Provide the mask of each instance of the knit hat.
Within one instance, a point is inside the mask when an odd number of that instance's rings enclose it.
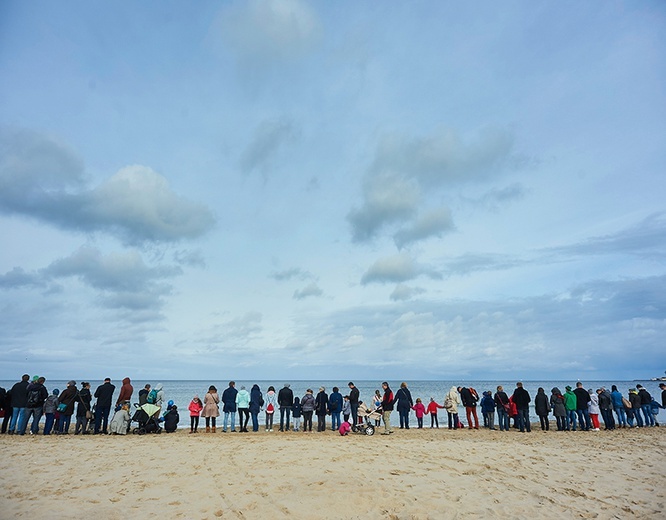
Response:
[[[565,389],[567,391],[569,391],[573,388],[570,386],[566,386]]]

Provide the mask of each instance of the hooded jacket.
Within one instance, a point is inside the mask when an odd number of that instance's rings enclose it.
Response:
[[[636,413],[638,413],[638,409],[640,409],[641,405],[641,399],[637,392],[635,391],[630,391],[629,394],[629,402],[630,402],[632,406],[632,410]]]
[[[590,396],[590,401],[588,404],[589,413],[593,415],[598,415],[600,412],[599,400],[599,396],[595,393],[591,393]]]
[[[482,413],[490,413],[495,411],[495,402],[492,397],[491,391],[487,391],[483,392],[483,396],[480,403],[481,405],[481,409]]]
[[[301,404],[302,412],[313,412],[315,408],[315,400],[314,396],[310,393],[306,393],[301,400]]]
[[[250,401],[249,406],[250,412],[254,414],[258,414],[261,410],[263,400],[263,396],[258,385],[254,384],[251,390],[250,395]]]
[[[560,392],[559,388],[555,387],[551,390],[550,404],[553,410],[553,415],[556,417],[565,417],[566,415],[565,399]]]
[[[248,409],[250,402],[250,394],[243,388],[238,392],[236,396],[236,400],[235,405],[240,409]]]
[[[223,412],[228,413],[232,413],[237,411],[236,398],[238,391],[235,387],[230,385],[224,391],[222,395]]]
[[[218,405],[220,400],[217,392],[207,392],[204,398],[204,406],[202,414],[203,417],[219,417],[219,407]]]
[[[122,381],[122,384],[117,402],[116,404],[122,403],[126,401],[130,401],[131,397],[133,393],[133,386],[131,385],[131,381],[129,377],[125,377]]]
[[[564,395],[565,403],[565,407],[567,411],[575,411],[577,408],[577,397],[575,393],[568,387]]]
[[[75,402],[77,401],[78,393],[77,387],[73,385],[67,387],[60,395],[58,400],[60,404],[65,404],[66,408],[61,414],[69,416],[73,415],[74,411]]]
[[[453,414],[458,414],[458,408],[461,403],[459,394],[456,386],[452,386],[451,388],[445,397],[444,406],[447,412]]]
[[[78,403],[76,415],[78,417],[86,417],[86,412],[91,411],[91,406],[92,396],[90,390],[87,388],[83,388],[79,391],[77,399]]]
[[[542,390],[537,392],[534,401],[536,414],[540,416],[546,416],[550,413],[551,409],[548,397],[545,393],[546,392]]]
[[[203,409],[203,405],[199,399],[198,398],[195,402],[194,398],[190,403],[188,407],[189,412],[191,417],[198,417]]]
[[[25,408],[27,405],[27,389],[30,383],[22,380],[14,384],[11,389],[9,393],[11,394],[11,408]]]
[[[156,405],[161,407],[163,404],[165,400],[165,392],[164,392],[162,383],[158,383],[155,387],[156,393],[156,398],[155,403]]]

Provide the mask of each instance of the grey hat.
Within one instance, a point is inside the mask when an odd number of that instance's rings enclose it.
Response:
[[[74,380],[70,380],[68,383],[68,386],[76,386],[76,382]]]

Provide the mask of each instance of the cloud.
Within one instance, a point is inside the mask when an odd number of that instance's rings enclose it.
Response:
[[[525,196],[525,190],[520,184],[515,183],[503,188],[494,188],[488,191],[481,197],[477,199],[465,199],[475,205],[481,206],[491,211],[497,211],[500,206],[512,201],[520,199]]]
[[[293,299],[300,300],[310,297],[319,297],[323,295],[323,291],[314,281],[302,289],[300,290],[296,290],[293,295]]]
[[[396,286],[394,290],[390,295],[390,299],[394,301],[405,301],[410,299],[417,295],[422,294],[426,292],[426,290],[418,287],[411,287],[401,283]]]
[[[311,279],[313,278],[312,274],[298,267],[295,267],[284,270],[271,273],[269,277],[277,281],[288,281],[293,279],[304,280]]]
[[[297,130],[294,123],[289,118],[281,118],[272,120],[263,121],[255,131],[251,142],[241,156],[241,169],[243,173],[248,174],[256,170],[260,170],[264,176],[273,158],[284,144],[295,137]]]
[[[175,262],[180,265],[185,265],[190,267],[205,268],[206,266],[206,262],[202,250],[190,250],[184,249],[173,252],[173,257]]]
[[[215,220],[210,210],[202,205],[184,199],[171,190],[166,179],[148,167],[136,165],[123,168],[102,184],[92,189],[85,189],[82,163],[71,151],[48,138],[33,132],[4,130],[0,135],[0,148],[4,153],[0,158],[0,212],[26,216],[71,231],[108,233],[119,238],[128,245],[140,245],[146,243],[173,242],[196,238],[211,229]]]
[[[227,45],[235,52],[240,67],[268,67],[272,64],[288,62],[301,58],[313,48],[319,39],[321,28],[319,21],[308,3],[300,0],[252,0],[235,2],[220,11],[216,26]]]
[[[26,272],[22,267],[14,267],[12,270],[0,276],[0,288],[5,289],[12,289],[26,287],[41,287],[45,286],[45,282],[39,274]]]
[[[447,276],[458,275],[467,275],[475,272],[505,270],[524,265],[529,260],[523,260],[506,255],[479,253],[469,253],[452,258],[444,260],[444,267],[441,272]]]
[[[352,237],[355,242],[364,242],[373,239],[386,225],[397,224],[406,225],[416,217],[418,211],[436,191],[467,183],[488,181],[498,175],[507,165],[511,165],[511,154],[513,147],[513,138],[511,134],[499,129],[488,129],[480,132],[476,140],[465,142],[458,134],[451,130],[422,138],[411,138],[399,135],[385,136],[378,145],[373,162],[366,173],[363,182],[361,207],[352,209],[347,216],[352,228]],[[413,233],[406,232],[406,239],[416,240],[422,222],[409,225]],[[433,236],[427,233],[422,238]]]
[[[260,312],[252,311],[244,314],[216,324],[200,338],[195,340],[195,343],[202,345],[205,351],[216,351],[223,347],[243,345],[247,344],[257,337],[263,329],[262,324],[263,316]]]
[[[547,252],[559,254],[587,256],[593,255],[626,254],[654,260],[663,261],[666,250],[666,213],[660,212],[650,215],[635,225],[614,233],[597,237],[593,237],[581,242],[567,246],[545,249]]]
[[[422,215],[407,228],[402,229],[394,234],[394,239],[396,246],[400,249],[412,243],[432,237],[441,237],[443,234],[454,230],[455,228],[449,208],[440,208],[435,210],[427,211]]]
[[[360,284],[365,285],[371,283],[401,283],[416,278],[421,275],[427,275],[433,278],[441,278],[441,276],[435,271],[417,263],[408,253],[400,253],[395,255],[377,260],[363,275]]]

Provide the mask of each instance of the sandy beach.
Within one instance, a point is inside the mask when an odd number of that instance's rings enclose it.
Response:
[[[212,519],[221,518],[377,518],[400,519],[483,518],[663,518],[666,507],[666,428],[603,432],[514,432],[422,430],[412,429],[387,436],[350,435],[344,438],[333,432],[307,434],[300,432],[188,434],[183,428],[174,434],[113,436],[1,436],[0,441],[5,464],[0,474],[3,496],[1,518],[72,518],[123,519],[157,515],[162,518]]]

